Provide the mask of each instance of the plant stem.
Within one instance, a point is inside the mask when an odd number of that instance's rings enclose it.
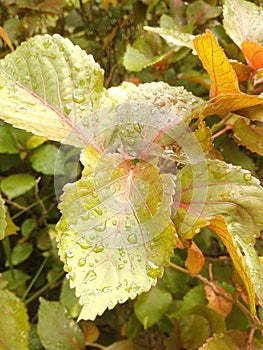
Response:
[[[22,300],[26,300],[25,299],[30,291],[37,280],[42,271],[46,264],[49,258],[49,256],[47,256],[43,261],[35,275],[28,286],[22,297]]]
[[[169,265],[173,268],[190,276],[198,279],[205,284],[210,286],[212,290],[213,290],[215,294],[223,298],[228,302],[234,304],[236,304],[239,308],[247,317],[250,321],[252,325],[252,328],[257,328],[261,330],[263,330],[263,325],[260,321],[257,316],[252,314],[242,303],[237,300],[232,299],[228,297],[224,294],[219,292],[218,291],[215,286],[217,285],[206,278],[199,274],[192,274],[186,269],[171,262],[170,263]]]
[[[13,265],[11,253],[11,248],[9,236],[6,236],[2,241],[4,251],[7,258],[8,263],[11,274],[14,281],[15,282],[14,266]]]
[[[30,303],[34,300],[45,291],[49,288],[58,280],[64,275],[64,271],[61,272],[61,273],[57,275],[53,281],[51,281],[37,291],[26,300],[24,301],[25,305],[29,304]]]

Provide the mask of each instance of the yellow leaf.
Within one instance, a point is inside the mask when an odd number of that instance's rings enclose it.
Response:
[[[239,245],[233,238],[231,234],[228,230],[225,220],[222,216],[217,216],[210,221],[210,228],[219,236],[223,243],[226,247],[231,258],[236,271],[242,282],[245,289],[244,291],[247,295],[250,308],[252,313],[256,313],[255,306],[256,302],[255,291],[254,285],[251,279],[251,276],[249,268],[246,263],[241,251]]]
[[[237,76],[231,64],[227,58],[225,54],[221,48],[218,44],[212,33],[207,28],[206,34],[199,36],[195,37],[194,42],[194,46],[201,61],[204,67],[207,71],[210,77],[212,83],[210,89],[210,98],[214,97],[220,94],[231,93],[240,93]]]
[[[5,207],[6,217],[6,221],[7,225],[5,229],[5,236],[11,235],[14,234],[16,234],[18,230],[19,232],[19,227],[12,221],[9,211],[7,207]]]
[[[200,273],[205,263],[205,259],[202,253],[198,247],[193,241],[192,244],[187,250],[187,258],[185,261],[185,265],[191,274],[196,274]]]
[[[237,75],[233,67],[211,32],[207,29],[205,35],[197,36],[194,40],[194,46],[201,61],[204,67],[207,71],[211,80],[210,95],[210,99],[205,106],[202,112],[205,117],[210,115],[226,113],[239,110],[256,105],[263,104],[263,98],[242,93],[239,88]]]
[[[8,35],[4,28],[0,26],[0,36],[7,45],[9,47],[10,51],[14,51],[14,48],[12,44],[11,40],[10,40]]]
[[[117,5],[117,0],[102,0],[102,6],[105,11],[108,11],[109,7],[110,2],[114,7]]]

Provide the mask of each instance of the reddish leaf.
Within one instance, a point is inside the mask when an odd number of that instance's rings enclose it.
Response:
[[[232,300],[232,295],[229,293],[224,289],[214,284],[214,288],[213,288],[209,285],[204,286],[205,294],[208,301],[208,302],[207,306],[212,309],[219,313],[223,318],[227,317],[231,311],[233,306],[232,302],[227,300],[228,299]]]
[[[243,42],[242,43],[242,50],[247,60],[250,65],[254,70],[259,70],[257,69],[263,68],[263,47],[257,43],[255,42],[249,41],[245,41]]]
[[[253,71],[253,69],[249,66],[248,65],[237,61],[231,60],[230,62],[235,71],[236,74],[238,78],[239,82],[243,82],[249,80],[250,76],[250,75]]]
[[[191,274],[196,274],[200,273],[205,263],[205,259],[201,251],[195,243],[193,242],[191,246],[187,249],[187,258],[185,262],[185,265]]]

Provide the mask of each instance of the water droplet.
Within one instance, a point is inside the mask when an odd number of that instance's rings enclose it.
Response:
[[[125,250],[121,248],[119,249],[119,253],[121,257],[125,257],[126,255]]]
[[[117,225],[117,220],[112,220],[112,225],[115,226]]]
[[[132,138],[130,138],[129,140],[128,138],[128,142],[127,140],[128,145],[133,146],[135,142],[136,141]]]
[[[137,244],[137,238],[136,234],[130,234],[127,239],[129,243],[135,244],[136,242]]]
[[[240,166],[236,166],[236,169],[238,172],[242,170],[242,167]]]
[[[79,72],[81,69],[81,65],[79,63],[75,63],[74,68],[75,71]]]
[[[69,115],[72,109],[71,105],[70,104],[66,104],[64,107],[64,112],[68,115]]]
[[[75,274],[72,270],[72,272],[69,272],[66,276],[66,278],[72,280],[72,282],[75,278]]]
[[[81,267],[85,265],[86,263],[86,258],[81,258],[80,260],[79,258],[78,265],[80,267]]]
[[[94,210],[97,214],[101,216],[103,213],[103,211],[99,208],[95,208]]]
[[[118,264],[118,270],[122,270],[125,266],[125,264]]]
[[[252,176],[251,173],[245,173],[243,176],[243,178],[247,181],[251,180]]]
[[[74,255],[70,250],[66,249],[65,252],[66,257],[69,258],[73,258],[74,256]]]
[[[98,196],[97,192],[93,191],[95,192],[92,192],[92,197],[95,198]]]
[[[146,272],[149,277],[154,278],[161,277],[163,272],[163,268],[161,267],[159,267],[152,262],[150,261],[148,261],[146,268]]]
[[[81,216],[81,220],[86,221],[90,218],[90,214],[88,213],[86,214]]]
[[[53,60],[54,60],[58,57],[54,54],[52,53],[48,55],[49,58]]]
[[[101,244],[99,244],[95,246],[93,250],[95,253],[99,253],[103,251],[104,250],[104,246]]]
[[[92,248],[92,246],[89,242],[82,238],[81,239],[77,241],[77,243],[81,248],[86,249]]]
[[[73,92],[73,100],[77,103],[81,103],[85,101],[85,96],[83,95],[78,94],[75,89]]]
[[[84,279],[85,282],[89,282],[94,281],[97,277],[97,275],[94,270],[90,270],[86,275]]]
[[[48,48],[51,46],[51,40],[45,40],[43,43],[43,47],[47,49]]]
[[[106,230],[106,221],[105,221],[101,223],[95,226],[94,225],[94,230],[96,230],[98,232],[102,232]]]
[[[101,291],[103,294],[110,293],[113,289],[113,287],[109,286],[107,286],[103,288],[102,287]]]
[[[141,131],[141,125],[138,123],[134,123],[133,125],[135,132],[136,130],[139,134]]]

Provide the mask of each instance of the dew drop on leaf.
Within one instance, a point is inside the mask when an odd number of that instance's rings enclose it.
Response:
[[[78,265],[80,267],[81,267],[85,265],[86,263],[86,258],[81,258],[80,260],[79,258]]]
[[[94,270],[90,270],[86,275],[84,279],[85,282],[91,281],[90,282],[96,279],[97,277],[97,275]]]
[[[104,246],[101,244],[97,245],[96,245],[93,250],[95,253],[99,253],[103,251],[104,250]]]
[[[73,258],[74,256],[74,254],[69,250],[65,250],[65,254],[67,258]]]
[[[149,261],[146,266],[146,272],[148,276],[152,278],[156,278],[161,276],[163,272],[163,268],[161,267],[159,267],[153,263],[154,262]]]
[[[118,264],[118,270],[122,270],[125,266],[125,264]]]
[[[127,239],[129,243],[135,244],[136,242],[137,244],[137,238],[136,234],[130,234]]]
[[[243,176],[246,181],[248,181],[252,179],[252,177],[251,173],[245,173]]]
[[[52,53],[53,54],[49,54],[48,57],[53,60],[54,60],[58,57],[56,55]]]
[[[66,104],[64,107],[64,112],[68,115],[69,115],[72,109],[73,108],[69,105],[71,104]]]
[[[51,41],[49,40],[47,40],[43,42],[43,47],[47,49],[48,48],[51,46]]]
[[[79,239],[81,240],[77,241],[77,243],[81,248],[86,249],[93,247],[91,245],[91,244],[84,239]]]
[[[73,94],[73,100],[77,103],[81,103],[85,101],[85,96],[83,95],[78,95],[78,94],[74,89]]]
[[[75,274],[72,270],[72,272],[70,272],[66,275],[67,279],[69,279],[73,281],[75,278]]]

